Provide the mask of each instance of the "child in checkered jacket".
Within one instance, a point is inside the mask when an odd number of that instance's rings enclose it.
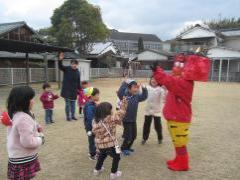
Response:
[[[113,116],[112,110],[112,106],[110,103],[106,102],[100,103],[97,107],[95,113],[95,119],[93,123],[93,127],[92,131],[95,136],[95,141],[96,145],[100,152],[96,166],[94,170],[94,175],[100,175],[103,170],[103,163],[107,156],[109,156],[113,158],[112,168],[111,170],[110,179],[115,179],[121,176],[121,171],[118,171],[118,167],[120,159],[120,153],[121,153],[116,136],[116,126],[121,124],[126,112],[127,104],[127,100],[124,98],[122,101],[120,109]]]

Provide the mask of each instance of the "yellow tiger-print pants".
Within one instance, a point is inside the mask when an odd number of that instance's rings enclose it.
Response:
[[[172,139],[172,141],[175,147],[181,147],[186,146],[189,140],[189,131],[190,123],[185,123],[173,121],[168,121],[168,129]]]

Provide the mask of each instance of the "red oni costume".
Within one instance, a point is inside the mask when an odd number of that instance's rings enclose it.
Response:
[[[168,93],[164,107],[163,112],[165,118],[168,122],[168,127],[176,152],[176,158],[172,160],[167,161],[167,165],[169,169],[176,171],[187,171],[189,168],[189,158],[187,150],[188,137],[189,131],[189,127],[191,122],[192,114],[191,104],[194,84],[194,81],[207,81],[210,67],[210,62],[208,58],[202,56],[196,55],[182,55],[182,54],[175,57],[175,61],[174,66],[172,70],[172,75],[167,74],[158,66],[154,71],[154,77],[159,84],[164,85],[168,89]]]

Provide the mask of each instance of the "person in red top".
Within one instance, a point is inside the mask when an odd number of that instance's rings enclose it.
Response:
[[[54,100],[58,99],[60,97],[57,95],[53,94],[52,90],[51,89],[51,85],[49,83],[45,83],[44,85],[43,83],[43,89],[44,91],[41,96],[40,99],[43,105],[43,107],[45,110],[45,120],[46,124],[49,124],[54,123],[53,118],[52,120],[54,105]]]
[[[168,127],[173,143],[175,147],[176,155],[175,159],[167,161],[167,165],[169,169],[176,171],[187,171],[189,168],[189,158],[187,150],[187,146],[189,133],[189,129],[192,118],[192,109],[191,105],[194,85],[194,81],[207,81],[210,67],[210,62],[208,58],[195,54],[182,54],[175,56],[174,66],[172,70],[172,74],[165,73],[161,67],[157,66],[153,68],[154,73],[154,77],[159,84],[163,85],[167,88],[168,92],[165,103],[164,107],[163,112],[165,118],[168,122]]]
[[[83,117],[83,109],[85,105],[89,100],[89,98],[84,92],[85,89],[89,87],[88,81],[83,81],[81,84],[81,89],[78,90],[78,101],[79,111],[80,117]]]

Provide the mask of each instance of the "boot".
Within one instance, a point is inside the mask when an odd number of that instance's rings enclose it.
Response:
[[[179,154],[176,158],[175,163],[168,165],[168,167],[170,170],[177,171],[188,171],[189,169],[189,159],[188,155],[183,155],[179,156]]]
[[[168,166],[174,164],[175,163],[177,158],[175,157],[174,159],[170,160],[169,160],[166,162]]]

